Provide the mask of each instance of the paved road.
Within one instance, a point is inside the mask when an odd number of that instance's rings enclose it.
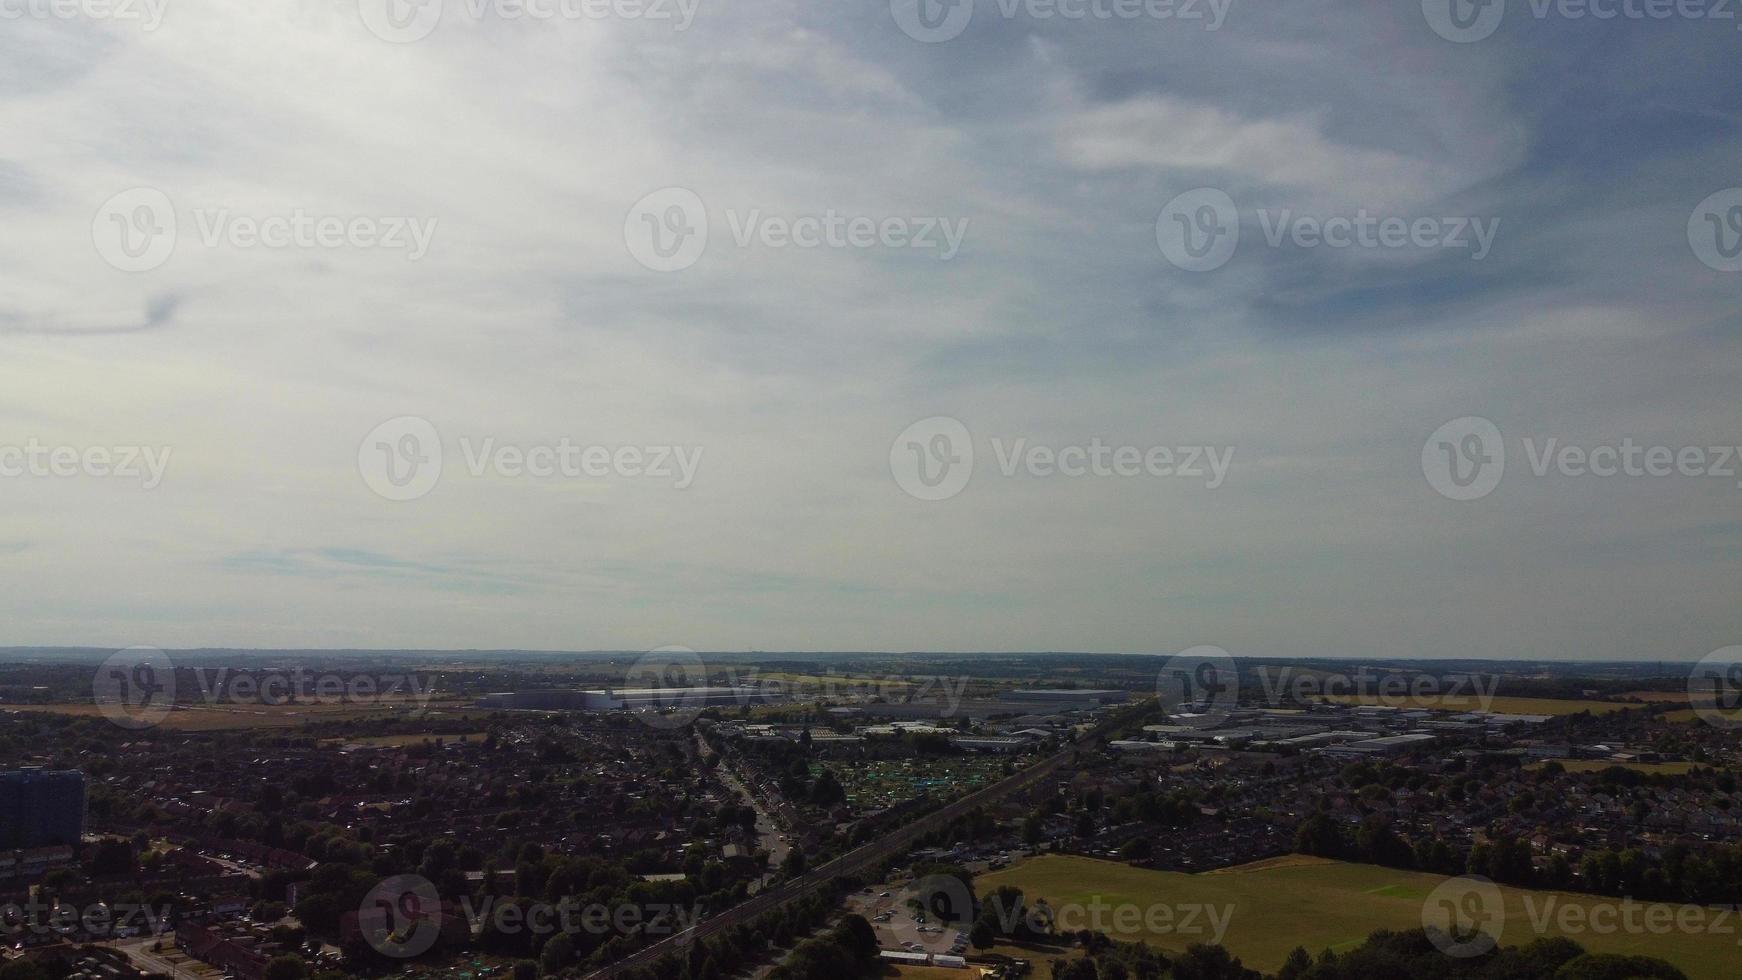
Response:
[[[667,953],[684,950],[693,943],[750,920],[780,905],[811,894],[841,876],[858,872],[906,852],[916,839],[981,806],[1000,801],[1046,777],[1071,758],[1071,754],[1110,727],[1112,721],[1104,721],[1079,738],[1072,746],[1041,761],[1030,767],[961,798],[882,837],[838,857],[800,877],[759,894],[717,916],[649,946],[588,976],[588,980],[603,980],[622,971],[650,964]]]
[[[756,813],[756,829],[760,842],[760,847],[769,853],[769,872],[763,875],[761,881],[765,886],[774,869],[781,867],[791,849],[791,845],[781,832],[763,801],[755,794],[733,773],[726,769],[724,761],[714,770],[719,779],[729,789],[744,798]]]

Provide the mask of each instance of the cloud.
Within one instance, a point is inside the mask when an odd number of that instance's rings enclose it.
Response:
[[[184,0],[149,33],[122,24],[19,20],[0,39],[0,130],[15,135],[0,166],[0,388],[14,426],[0,444],[173,447],[165,484],[149,492],[111,480],[5,479],[9,509],[32,546],[9,552],[8,643],[400,647],[1172,650],[1210,641],[1238,653],[1697,657],[1742,631],[1723,548],[1736,493],[1712,482],[1507,481],[1487,500],[1459,505],[1436,496],[1420,474],[1421,441],[1449,418],[1483,414],[1508,433],[1600,444],[1632,434],[1680,445],[1734,442],[1736,280],[1697,261],[1686,238],[1690,209],[1738,178],[1733,38],[1702,23],[1551,24],[1516,18],[1479,45],[1444,43],[1414,8],[1236,6],[1216,32],[1177,22],[1004,18],[986,4],[957,40],[921,45],[899,31],[884,6],[704,6],[685,32],[649,21],[448,16],[426,40],[395,46],[372,36],[350,3]],[[508,444],[695,445],[706,455],[691,489],[617,479],[505,479],[466,472],[460,438]],[[1174,480],[1037,479],[998,472],[992,437],[1035,445],[1234,446],[1233,471],[1216,491]],[[1327,219],[1356,213],[1499,218],[1491,255],[1268,244],[1257,210]],[[781,246],[731,233],[752,214],[792,222],[830,215],[967,220],[960,254],[946,263],[916,250]],[[428,256],[364,247],[244,247],[203,233],[218,214],[261,221],[298,216],[435,221]],[[895,434],[930,415],[956,416],[981,444],[975,474],[960,497],[931,504],[904,495],[889,472]],[[356,463],[364,434],[402,414],[425,417],[445,440],[446,469],[426,498],[395,504],[371,492]],[[1240,249],[1215,272],[1189,273],[1163,259],[1155,227],[1163,203],[1196,186],[1222,187],[1242,208]],[[711,237],[693,267],[663,274],[639,265],[623,239],[631,205],[667,185],[704,200]],[[162,191],[178,219],[174,249],[157,268],[128,273],[103,260],[92,229],[103,202],[132,187]]]

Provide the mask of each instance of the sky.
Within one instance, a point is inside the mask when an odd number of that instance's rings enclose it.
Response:
[[[1237,655],[1691,660],[1742,641],[1742,355],[1742,30],[1727,4],[1556,6],[1524,0],[1261,4],[1244,0],[757,0],[423,0],[0,0],[0,642],[9,645],[1170,652],[1209,643]]]

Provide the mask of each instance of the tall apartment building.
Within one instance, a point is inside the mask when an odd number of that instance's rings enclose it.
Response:
[[[0,773],[0,849],[7,850],[78,844],[84,831],[86,808],[85,775],[78,770],[52,771],[39,768],[28,768]]]

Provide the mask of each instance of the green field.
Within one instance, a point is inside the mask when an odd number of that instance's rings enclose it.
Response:
[[[1266,971],[1277,970],[1290,950],[1299,944],[1315,955],[1324,948],[1346,949],[1360,944],[1370,932],[1382,928],[1401,930],[1421,928],[1424,899],[1444,880],[1440,876],[1297,856],[1203,875],[1143,870],[1119,863],[1086,858],[1046,855],[976,878],[976,888],[982,895],[1003,884],[1022,888],[1029,902],[1043,896],[1051,903],[1133,903],[1141,907],[1195,903],[1232,910],[1223,944],[1250,967]],[[1730,917],[1712,931],[1689,934],[1674,931],[1600,934],[1588,929],[1570,936],[1589,951],[1640,954],[1660,957],[1678,966],[1694,980],[1731,980],[1736,976],[1742,925]],[[1524,903],[1529,896],[1541,916],[1544,903],[1552,897],[1559,905],[1589,907],[1614,903],[1598,897],[1504,889],[1506,917],[1501,939],[1503,945],[1522,945],[1537,937]],[[1177,950],[1210,937],[1173,931],[1151,932],[1140,926],[1134,930],[1105,929],[1114,939],[1144,940],[1161,949]],[[1544,935],[1558,935],[1557,916],[1549,921]]]

